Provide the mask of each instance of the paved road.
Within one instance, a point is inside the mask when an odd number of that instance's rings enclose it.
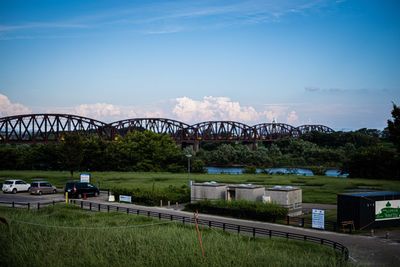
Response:
[[[204,214],[200,214],[200,219],[205,219],[227,223],[241,224],[247,226],[287,232],[318,237],[338,242],[349,248],[351,260],[357,264],[365,266],[400,266],[400,230],[394,230],[390,231],[388,240],[386,237],[386,232],[381,231],[375,232],[374,236],[351,235],[296,227],[276,224],[253,221],[236,219],[217,216]],[[193,216],[193,213],[162,207],[149,207],[130,204],[116,203],[107,202],[107,198],[103,193],[100,197],[94,198],[90,198],[86,200],[94,203],[109,204],[137,209],[160,212],[175,215]],[[26,193],[8,194],[0,193],[0,201],[10,201],[27,202],[36,202],[58,200],[64,199],[61,194],[38,196],[32,196]]]
[[[32,195],[26,192],[20,192],[15,194],[0,192],[0,201],[9,202],[29,203],[27,202],[31,203],[46,202],[64,200],[64,197],[62,193],[52,194],[40,195],[42,196],[36,195]]]

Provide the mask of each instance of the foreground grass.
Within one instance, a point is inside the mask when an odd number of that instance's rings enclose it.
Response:
[[[289,185],[302,187],[303,193],[303,202],[332,204],[336,204],[336,194],[345,192],[351,190],[387,190],[400,191],[400,181],[387,180],[353,179],[321,176],[305,177],[307,176],[286,175],[248,174],[236,175],[222,174],[218,175],[210,174],[190,174],[190,179],[198,182],[209,181],[211,180],[223,183],[249,183],[263,185],[267,187],[277,185]],[[128,188],[139,188],[155,190],[167,187],[171,185],[178,186],[188,185],[189,181],[188,174],[176,173],[157,173],[153,172],[149,173],[131,172],[91,172],[93,182],[103,188],[119,187]],[[70,178],[69,172],[44,171],[0,171],[0,184],[4,179],[11,178],[21,178],[28,182],[36,178],[42,178],[48,180],[59,187],[63,187]],[[79,173],[74,173],[74,179],[79,179]]]
[[[99,213],[84,211],[76,208],[60,206],[50,207],[37,211],[20,210],[0,207],[0,217],[6,218],[9,222],[9,228],[4,224],[0,224],[0,257],[2,266],[178,266],[336,266],[338,263],[333,249],[314,244],[276,239],[253,239],[235,234],[230,234],[215,230],[202,229],[203,244],[205,249],[205,258],[201,256],[196,234],[193,227],[175,223],[160,221],[139,216],[128,215],[120,213]]]

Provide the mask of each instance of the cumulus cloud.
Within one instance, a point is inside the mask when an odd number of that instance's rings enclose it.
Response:
[[[180,120],[190,122],[196,122],[212,120],[231,120],[247,122],[259,119],[260,113],[250,106],[241,106],[239,102],[236,102],[227,97],[220,97],[206,96],[200,100],[196,100],[186,97],[177,98],[176,103],[171,112]]]
[[[267,105],[260,109],[257,109],[252,106],[242,106],[239,102],[233,101],[227,97],[222,97],[206,96],[199,100],[195,100],[188,97],[183,97],[175,99],[175,104],[172,110],[173,115],[179,120],[189,123],[193,123],[211,120],[231,120],[251,124],[263,122],[272,122],[272,121],[292,123],[298,121],[298,114],[294,111],[289,111],[289,107],[285,105]]]
[[[153,107],[149,108],[142,107],[130,106],[115,105],[107,103],[96,103],[92,104],[81,104],[76,106],[70,107],[58,107],[47,109],[45,113],[63,113],[72,114],[95,119],[100,120],[106,122],[111,122],[119,120],[142,117],[146,118],[155,117],[165,117],[165,112],[162,110]]]
[[[296,112],[295,111],[291,111],[291,113],[290,111],[287,117],[287,123],[289,124],[293,124],[297,123],[298,119],[298,116]]]
[[[0,117],[8,116],[13,115],[23,114],[27,114],[32,112],[31,109],[21,104],[17,103],[12,103],[6,95],[0,94]]]

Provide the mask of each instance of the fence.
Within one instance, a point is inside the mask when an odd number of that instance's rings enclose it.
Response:
[[[206,226],[210,228],[218,228],[225,231],[249,234],[253,237],[278,237],[293,240],[305,241],[320,244],[332,248],[341,255],[341,260],[347,261],[349,257],[349,251],[347,247],[337,242],[322,238],[311,236],[280,231],[248,226],[237,224],[227,223],[203,219],[199,219],[198,224]],[[123,212],[129,214],[142,215],[155,218],[180,222],[184,224],[194,224],[195,220],[194,217],[176,215],[165,213],[134,208],[122,207],[113,205],[96,203],[78,200],[70,200],[71,204],[78,205],[83,209],[88,209],[92,211],[104,211],[111,212],[109,211]]]
[[[296,226],[306,228],[312,228],[312,220],[307,218],[293,217],[287,216],[285,220],[286,221],[278,221],[278,223],[283,223],[287,225]],[[337,225],[337,223],[332,221],[325,221],[324,224],[324,230],[332,231],[335,232],[340,230]]]
[[[39,209],[46,206],[53,205],[53,206],[57,203],[64,202],[64,200],[57,200],[59,201],[40,202],[31,203],[27,202],[13,202],[15,201],[10,202],[0,201],[0,205],[6,206],[10,206],[13,208],[27,208],[28,210],[33,209]]]
[[[340,259],[346,261],[349,259],[349,251],[347,247],[337,242],[322,238],[311,236],[280,231],[273,230],[237,224],[227,223],[203,219],[198,219],[198,224],[206,226],[210,228],[216,228],[221,229],[224,231],[234,232],[251,235],[253,238],[258,237],[268,237],[270,238],[275,237],[284,238],[292,240],[305,241],[320,244],[332,248],[341,255]],[[68,201],[74,205],[78,205],[83,209],[88,209],[92,211],[104,211],[111,212],[109,211],[123,212],[129,214],[142,215],[155,218],[180,222],[184,224],[194,224],[195,220],[194,217],[170,214],[133,208],[123,207],[106,204],[94,203],[86,201],[74,200],[76,199]],[[18,208],[16,207],[31,209],[39,209],[42,207],[57,204],[55,203],[65,202],[61,200],[59,201],[29,203],[23,202],[8,202],[0,201],[0,205],[10,206],[13,208]]]

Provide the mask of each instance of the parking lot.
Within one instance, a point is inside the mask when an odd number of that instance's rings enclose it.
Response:
[[[64,200],[64,196],[63,193],[50,194],[40,195],[31,195],[30,193],[26,192],[19,192],[15,194],[9,193],[5,193],[1,191],[0,194],[0,202],[8,202],[29,203],[33,203],[44,202],[57,201]]]

